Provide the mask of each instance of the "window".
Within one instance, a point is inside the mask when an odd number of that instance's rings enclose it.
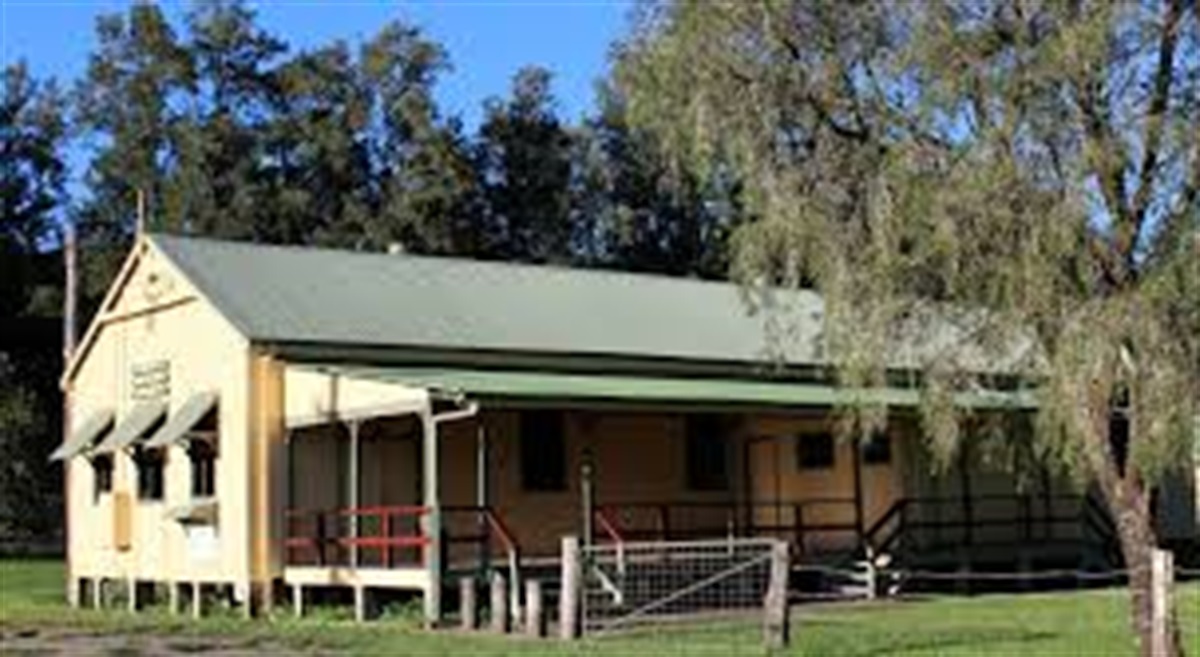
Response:
[[[883,465],[891,463],[891,444],[890,437],[885,433],[877,433],[871,436],[869,441],[862,445],[862,454],[863,462],[868,465]]]
[[[101,454],[95,456],[90,460],[93,468],[94,486],[94,499],[98,500],[101,495],[112,491],[113,479],[113,459],[111,454]]]
[[[188,452],[191,464],[191,494],[193,498],[206,498],[215,496],[215,470],[217,453],[214,445],[210,440],[202,439],[192,439],[189,445]]]
[[[729,474],[728,443],[726,436],[724,419],[720,416],[708,414],[686,416],[686,460],[688,488],[695,491],[720,491],[729,489]]]
[[[563,415],[555,411],[528,411],[520,413],[519,420],[520,462],[523,489],[527,491],[540,491],[549,492],[566,490],[566,456]]]
[[[154,501],[163,499],[164,493],[164,473],[165,457],[164,450],[160,448],[150,449],[138,448],[134,455],[134,459],[137,469],[137,487],[139,500]]]
[[[813,433],[811,434],[801,434],[797,440],[797,464],[800,469],[825,469],[834,467],[834,440],[831,433]]]

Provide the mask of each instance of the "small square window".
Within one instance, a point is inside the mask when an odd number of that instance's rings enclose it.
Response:
[[[875,433],[866,443],[861,446],[862,452],[863,462],[868,465],[883,465],[891,463],[891,442],[890,437],[885,433]]]
[[[521,474],[523,489],[527,491],[548,492],[557,492],[566,490],[566,454],[564,420],[562,412],[538,410],[522,412],[519,417],[520,427],[519,433]]]
[[[831,433],[819,433],[801,434],[797,439],[797,464],[800,469],[825,469],[832,468],[835,462],[834,451],[835,442]]]
[[[92,457],[91,462],[93,468],[94,494],[94,499],[98,499],[102,494],[111,492],[113,484],[113,471],[114,467],[112,454],[101,454]]]
[[[164,496],[164,483],[165,457],[164,450],[160,448],[152,449],[144,449],[140,448],[135,452],[134,459],[137,470],[137,487],[139,500],[150,501],[162,500]]]

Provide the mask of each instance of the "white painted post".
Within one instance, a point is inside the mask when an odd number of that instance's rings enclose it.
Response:
[[[541,582],[537,580],[526,580],[525,585],[526,594],[525,609],[526,613],[525,624],[525,632],[528,637],[541,638],[546,635],[546,626],[543,602],[543,593]]]
[[[358,539],[360,535],[360,519],[357,513],[360,503],[360,475],[361,477],[359,422],[352,419],[348,424],[349,434],[349,488],[347,496],[351,510],[350,521],[350,531],[352,539]],[[351,542],[349,553],[351,567],[357,568],[359,564],[359,549],[356,542]]]
[[[126,579],[127,597],[127,602],[128,612],[135,613],[139,610],[138,587],[137,580],[132,578]]]
[[[426,625],[432,628],[441,621],[441,598],[442,576],[441,549],[441,529],[439,467],[439,442],[437,438],[437,427],[433,417],[431,404],[420,412],[423,431],[423,479],[424,483],[423,504],[427,509],[423,516],[422,531],[427,540],[424,556],[428,582],[424,593],[424,612]]]
[[[478,612],[476,583],[474,577],[461,577],[459,583],[460,611],[460,625],[462,630],[474,630],[478,629],[479,616]]]
[[[202,617],[203,605],[203,586],[201,582],[197,581],[193,581],[192,586],[192,596],[191,600],[192,608],[192,615],[194,619],[199,619]]]
[[[1152,588],[1152,631],[1151,654],[1158,657],[1167,655],[1170,642],[1170,629],[1169,620],[1171,616],[1171,595],[1174,578],[1173,552],[1154,548],[1152,555],[1151,566]]]
[[[105,581],[103,577],[97,577],[92,580],[92,604],[95,609],[101,609],[104,605],[104,601],[103,592]]]
[[[559,622],[560,638],[568,640],[580,638],[581,630],[581,602],[582,566],[580,558],[579,539],[574,536],[564,536],[562,540],[561,585]]]
[[[490,628],[492,632],[499,634],[507,634],[510,629],[510,618],[508,606],[508,587],[504,576],[497,572],[493,572],[490,584]]]
[[[169,589],[169,611],[171,615],[178,615],[181,610],[181,606],[180,583],[173,580],[168,583]]]
[[[293,610],[295,618],[302,618],[304,614],[305,600],[305,587],[301,584],[295,584],[292,588],[292,594]]]

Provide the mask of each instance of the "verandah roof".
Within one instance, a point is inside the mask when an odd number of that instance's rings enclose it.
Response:
[[[475,396],[518,399],[604,401],[652,403],[685,403],[760,406],[812,406],[827,407],[850,403],[880,403],[896,407],[917,406],[920,402],[920,392],[914,389],[892,388],[873,390],[847,390],[828,385],[781,381],[743,380],[723,378],[677,378],[528,371],[404,367],[388,368],[355,367],[329,367],[320,369],[352,379],[372,380],[451,393],[461,393]],[[956,403],[971,408],[1032,408],[1033,400],[1027,393],[982,392],[959,395]]]

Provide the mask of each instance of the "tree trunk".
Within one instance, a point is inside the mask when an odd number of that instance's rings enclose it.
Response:
[[[1174,607],[1168,595],[1167,635],[1163,644],[1164,649],[1160,654],[1154,651],[1154,624],[1152,559],[1157,543],[1145,491],[1123,479],[1102,487],[1114,517],[1129,579],[1132,627],[1140,645],[1140,654],[1144,657],[1181,657],[1183,653],[1178,622]]]

